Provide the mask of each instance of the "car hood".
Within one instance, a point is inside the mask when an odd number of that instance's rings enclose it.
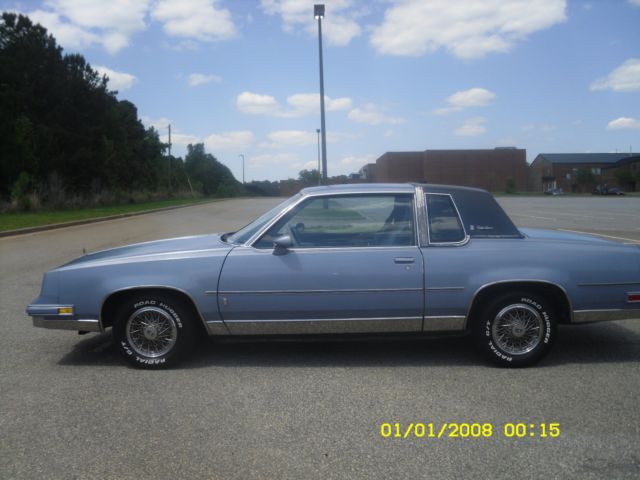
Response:
[[[525,237],[537,240],[562,241],[571,242],[577,242],[597,244],[619,244],[622,242],[617,242],[593,235],[575,233],[556,230],[551,230],[532,228],[519,228],[520,231]]]
[[[143,257],[171,255],[189,255],[190,253],[219,250],[224,253],[228,252],[232,246],[222,241],[220,233],[203,235],[172,238],[129,245],[87,254],[72,261],[58,268],[63,269],[88,264],[116,261],[127,259],[135,259]]]

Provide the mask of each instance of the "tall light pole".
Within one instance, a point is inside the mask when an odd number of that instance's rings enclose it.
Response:
[[[317,135],[318,156],[318,164],[317,168],[318,174],[318,183],[320,186],[322,178],[321,173],[321,160],[320,139],[320,129],[316,129]]]
[[[244,154],[241,154],[238,156],[242,158],[242,180],[243,186],[245,183],[245,158]]]
[[[326,184],[327,178],[327,169],[326,146],[325,112],[324,101],[324,90],[323,67],[322,40],[322,22],[325,12],[325,8],[324,4],[314,4],[314,15],[318,22],[319,59],[320,85],[320,98],[321,120],[322,159],[322,179]]]
[[[172,125],[168,124],[168,158],[169,162],[168,175],[168,183],[169,191],[170,193],[172,189],[171,180],[171,169],[172,165],[171,146],[172,146],[171,139],[171,126]]]

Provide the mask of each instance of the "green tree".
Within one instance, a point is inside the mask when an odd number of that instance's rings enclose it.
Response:
[[[219,162],[213,155],[206,153],[203,142],[193,145],[188,145],[185,160],[185,169],[191,180],[193,186],[205,195],[212,195],[217,194],[221,196],[231,196],[236,194],[239,190],[239,185],[228,168]]]
[[[299,179],[305,186],[309,186],[318,185],[321,177],[320,172],[316,169],[308,170],[306,169],[299,172]]]
[[[0,196],[9,198],[13,186],[23,171],[31,181],[19,184],[45,195],[53,190],[64,196],[64,192],[75,195],[88,196],[103,190],[130,192],[168,190],[169,160],[163,156],[166,147],[153,129],[147,130],[139,120],[136,107],[131,102],[118,100],[115,92],[107,90],[107,78],[96,72],[80,54],[64,55],[54,38],[40,25],[34,24],[26,16],[3,12],[0,23]],[[49,184],[52,178],[56,179],[54,189]],[[180,187],[180,183],[176,178],[176,186]]]

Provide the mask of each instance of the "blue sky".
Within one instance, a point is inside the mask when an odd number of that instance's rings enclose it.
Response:
[[[353,173],[386,151],[513,146],[526,149],[529,162],[541,152],[607,152],[640,150],[640,0],[378,0],[326,0],[327,12],[323,22],[329,175]],[[313,0],[52,0],[22,2],[0,0],[3,9],[27,14],[50,30],[66,52],[80,52],[94,67],[110,76],[110,88],[119,91],[118,98],[132,100],[145,124],[156,126],[165,138],[169,122],[172,126],[174,154],[183,155],[188,143],[201,142],[241,180],[241,153],[246,157],[246,180],[295,178],[300,170],[317,166],[317,130],[319,123],[317,24],[313,17]]]

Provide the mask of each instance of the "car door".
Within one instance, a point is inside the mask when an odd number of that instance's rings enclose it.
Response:
[[[314,195],[304,198],[251,245],[237,247],[228,255],[221,274],[218,292],[219,306],[224,321],[232,334],[263,334],[421,331],[423,315],[423,266],[422,255],[417,245],[415,212],[412,194],[404,193]],[[288,234],[292,244],[288,249],[274,249],[274,239]]]

